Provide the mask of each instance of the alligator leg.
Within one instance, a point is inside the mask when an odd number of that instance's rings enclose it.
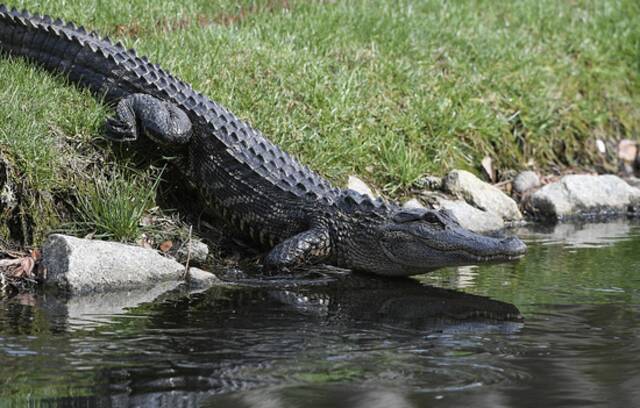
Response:
[[[304,231],[276,245],[267,255],[264,260],[264,269],[270,272],[274,270],[289,271],[298,266],[305,264],[312,264],[320,262],[326,259],[329,255],[331,249],[329,233],[325,230],[320,228]]]
[[[141,135],[145,135],[153,141],[163,145],[183,145],[189,141],[191,136],[192,124],[186,113],[173,104],[161,100],[147,94],[132,94],[120,100],[117,106],[115,117],[109,118],[106,123],[106,137],[114,141],[136,141]]]

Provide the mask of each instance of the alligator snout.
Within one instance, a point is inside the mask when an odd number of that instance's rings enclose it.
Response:
[[[523,241],[516,237],[508,237],[501,240],[500,242],[503,248],[504,254],[511,258],[517,258],[526,254],[527,250],[527,245]]]

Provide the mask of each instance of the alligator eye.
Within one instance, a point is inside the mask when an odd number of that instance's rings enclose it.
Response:
[[[444,229],[446,228],[446,224],[444,220],[437,214],[434,212],[427,212],[422,216],[422,221],[426,222],[430,227],[431,228],[440,229]]]
[[[442,224],[441,220],[440,219],[435,213],[431,212],[427,212],[423,215],[422,219],[430,223],[437,224]]]
[[[414,221],[418,221],[422,219],[424,214],[424,209],[403,209],[392,216],[393,221],[397,223],[405,223]]]

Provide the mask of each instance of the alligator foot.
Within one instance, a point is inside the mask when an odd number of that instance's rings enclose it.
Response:
[[[265,272],[270,273],[277,271],[283,273],[289,273],[297,267],[306,264],[312,264],[320,262],[326,259],[331,249],[329,233],[325,229],[319,228],[315,228],[300,233],[276,245],[266,256],[264,260],[264,268]]]
[[[107,119],[105,126],[105,136],[111,140],[121,142],[137,140],[141,135],[145,135],[153,141],[165,146],[178,146],[183,145],[189,141],[191,136],[192,124],[186,113],[173,104],[161,100],[147,94],[133,94],[121,99],[117,106],[115,117]]]

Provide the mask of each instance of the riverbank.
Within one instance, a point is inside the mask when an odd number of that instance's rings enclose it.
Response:
[[[224,276],[227,283],[245,275],[242,269],[253,269],[250,256],[231,256],[214,243],[206,243],[192,237],[191,232],[188,240],[175,247],[172,241],[163,241],[156,250],[146,241],[133,245],[96,239],[85,239],[52,233],[40,249],[28,252],[6,252],[0,263],[0,292],[15,293],[30,291],[40,285],[54,287],[74,296],[162,287],[168,290],[183,287],[200,290],[226,284],[218,278]],[[448,212],[466,229],[491,235],[525,225],[540,224],[546,225],[565,222],[610,221],[615,218],[640,216],[640,189],[631,185],[639,181],[634,178],[626,180],[614,175],[572,174],[558,178],[542,177],[531,171],[521,172],[513,181],[492,185],[463,170],[454,170],[442,178],[431,176],[422,181],[426,188],[417,193],[416,197],[401,204],[406,208],[433,208]],[[355,176],[351,176],[347,187],[375,199],[376,191]],[[218,256],[209,256],[211,245]],[[215,274],[193,266],[203,266]],[[295,274],[304,276],[306,271],[300,270]],[[235,251],[243,250],[236,242]],[[239,264],[241,257],[248,261]],[[512,192],[510,196],[502,190]]]

